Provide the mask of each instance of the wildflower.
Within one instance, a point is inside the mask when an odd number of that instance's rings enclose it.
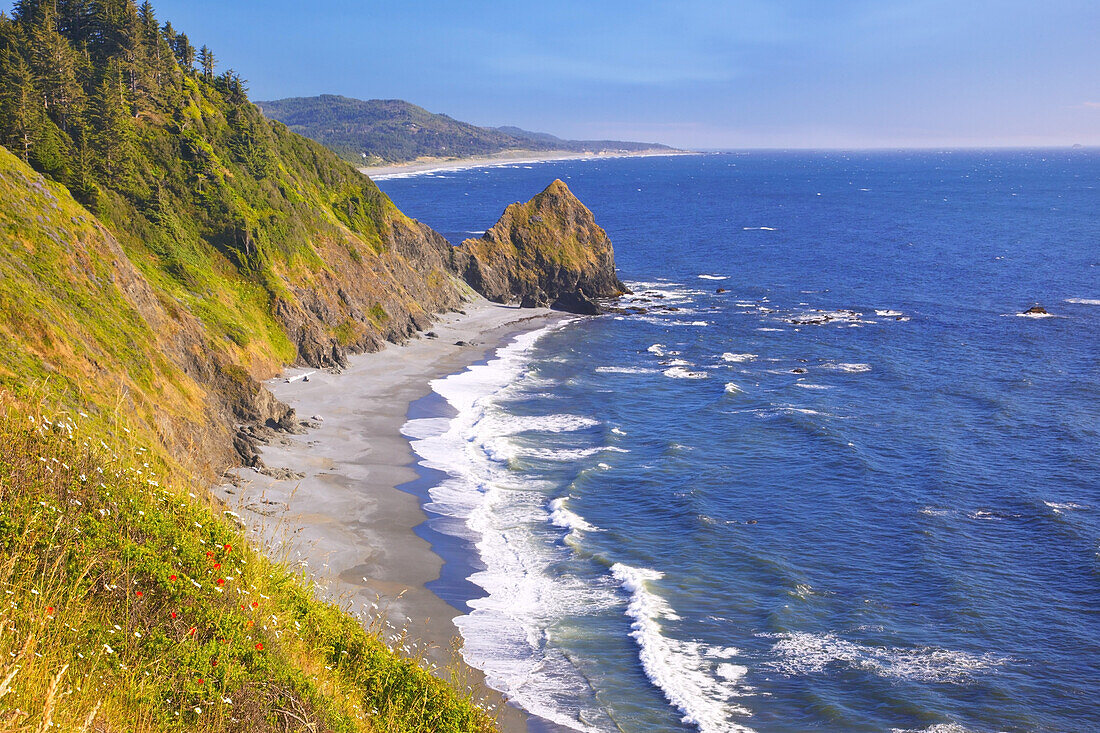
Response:
[[[219,569],[221,568],[221,564],[219,563],[214,563],[213,568],[215,569]]]
[[[215,553],[212,551],[207,551],[206,556],[209,558],[213,558]]]
[[[169,580],[172,582],[176,581],[178,579],[177,576],[178,575],[173,574],[169,576]]]
[[[55,608],[53,606],[49,606],[46,610],[46,614],[50,617],[52,618],[53,617],[55,612]]]
[[[173,611],[171,613],[171,618],[176,619],[178,616],[177,612]]]
[[[250,619],[246,621],[246,627],[252,628],[250,627],[254,626],[254,621]]]
[[[220,586],[225,584],[225,580],[224,578],[220,578],[216,581],[219,586]]]
[[[262,651],[264,647],[263,643],[262,643],[257,642],[255,646],[256,650],[260,650]]]
[[[201,708],[196,706],[193,711],[197,714],[201,714]]]
[[[196,634],[197,628],[193,626],[189,629],[188,633],[190,636],[194,636]]]
[[[140,598],[143,597],[143,591],[139,590],[138,589],[135,593],[136,597]]]
[[[105,644],[104,643],[104,648],[107,654],[112,654],[115,652],[114,651],[109,645]]]
[[[231,552],[233,547],[229,544],[225,544],[224,547],[225,552]]]
[[[198,678],[197,681],[197,683],[201,685],[204,684],[204,679],[202,678]]]
[[[252,608],[258,608],[258,604],[259,605],[257,601],[253,601],[251,605]]]

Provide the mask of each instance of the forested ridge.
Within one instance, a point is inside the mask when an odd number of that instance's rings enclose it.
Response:
[[[651,150],[672,150],[666,146],[653,143],[600,140],[566,140],[544,133],[529,132],[516,127],[483,127],[460,121],[444,114],[436,114],[403,100],[361,100],[335,95],[322,95],[317,97],[258,102],[265,114],[288,125],[292,130],[323,144],[351,163],[361,165],[408,162],[421,158],[458,158],[496,154],[507,151],[632,152]]]

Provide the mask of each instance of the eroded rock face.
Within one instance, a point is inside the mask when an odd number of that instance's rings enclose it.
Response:
[[[504,303],[518,303],[525,307],[549,307],[574,313],[595,315],[600,312],[599,300],[617,297],[628,292],[616,275],[612,245],[604,230],[595,223],[593,215],[560,180],[556,180],[527,203],[510,205],[496,224],[479,239],[467,240],[454,250],[455,269],[471,286],[489,300]]]

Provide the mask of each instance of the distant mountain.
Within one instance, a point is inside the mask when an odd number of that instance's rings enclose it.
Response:
[[[564,140],[549,134],[525,131],[517,127],[481,127],[456,120],[444,114],[435,114],[403,100],[360,100],[334,95],[322,95],[318,97],[294,98],[256,103],[268,117],[286,124],[291,130],[325,145],[347,161],[360,165],[407,162],[422,158],[459,158],[489,155],[511,150],[590,152],[634,152],[650,150],[672,150],[667,146],[644,142]]]

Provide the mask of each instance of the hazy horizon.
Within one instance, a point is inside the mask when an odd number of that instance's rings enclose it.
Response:
[[[942,0],[843,0],[825,5],[808,0],[724,2],[700,0],[646,6],[615,1],[592,6],[569,0],[545,8],[491,0],[468,8],[435,0],[380,9],[325,0],[308,5],[286,2],[228,4],[206,0],[159,0],[157,15],[219,55],[219,68],[235,68],[248,79],[253,99],[273,99],[329,93],[364,99],[395,97],[476,125],[514,125],[567,138],[641,140],[694,149],[848,149],[1100,146],[1100,86],[1087,71],[1100,65],[1100,4],[1071,0],[1039,5],[1021,0],[990,0],[961,6]]]

